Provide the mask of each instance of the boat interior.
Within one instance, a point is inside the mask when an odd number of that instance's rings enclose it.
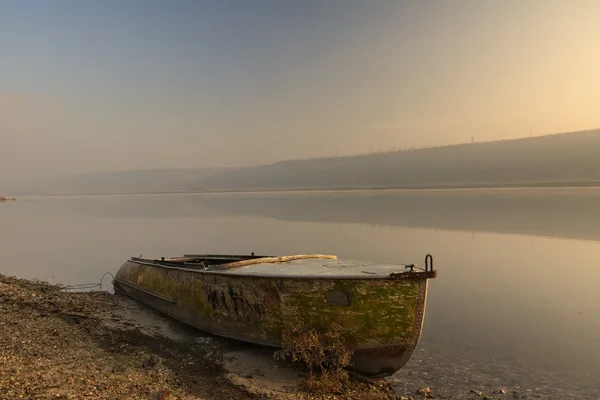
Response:
[[[196,268],[201,269],[207,269],[211,267],[235,262],[272,257],[267,255],[257,255],[253,252],[249,255],[234,255],[212,254],[185,254],[181,257],[176,257],[168,258],[162,257],[159,259],[146,259],[141,257],[132,257],[132,261],[137,261],[175,267],[183,267],[192,269]]]
[[[433,259],[430,254],[426,255],[424,268],[411,264],[386,264],[346,260],[342,262],[335,255],[319,254],[300,254],[284,256],[275,256],[257,255],[252,253],[244,255],[208,254],[185,254],[180,257],[167,257],[155,258],[131,257],[130,261],[134,263],[192,270],[211,272],[223,271],[227,270],[234,274],[269,276],[293,276],[312,277],[317,276],[335,278],[345,277],[364,278],[368,276],[372,278],[415,279],[433,278],[437,275],[433,268]],[[274,268],[274,264],[283,264],[288,264],[284,267]],[[252,267],[243,269],[239,267]]]

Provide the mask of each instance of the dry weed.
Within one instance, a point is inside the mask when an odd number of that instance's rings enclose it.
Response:
[[[339,393],[349,381],[349,376],[345,368],[349,366],[354,349],[344,338],[338,326],[332,326],[326,329],[305,328],[301,324],[297,324],[293,328],[284,330],[282,336],[283,354],[293,361],[303,363],[309,370],[310,374],[305,384],[308,390],[315,393]]]

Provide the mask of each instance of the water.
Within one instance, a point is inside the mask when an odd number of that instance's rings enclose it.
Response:
[[[109,196],[30,198],[0,204],[0,272],[66,284],[98,282],[105,272],[115,272],[129,256],[159,257],[202,252],[284,254],[307,253],[328,253],[347,258],[403,263],[423,263],[426,253],[432,253],[439,276],[430,283],[424,331],[420,345],[408,365],[393,378],[399,390],[413,391],[418,385],[426,385],[438,392],[459,393],[472,389],[489,391],[500,387],[518,391],[529,398],[600,399],[600,241],[600,189],[577,189],[408,191],[320,193],[171,195]]]

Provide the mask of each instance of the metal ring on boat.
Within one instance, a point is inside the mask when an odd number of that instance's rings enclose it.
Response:
[[[425,271],[433,271],[433,258],[431,254],[427,254],[425,258]]]

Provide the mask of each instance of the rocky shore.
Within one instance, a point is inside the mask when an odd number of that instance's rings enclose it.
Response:
[[[0,275],[0,400],[27,399],[151,399],[155,400],[230,399],[367,399],[378,400],[397,398],[385,381],[378,383],[350,382],[342,393],[313,393],[303,388],[304,373],[264,355],[272,350],[249,346],[200,333],[146,310],[131,300],[102,291],[80,292],[65,291],[59,286]]]

